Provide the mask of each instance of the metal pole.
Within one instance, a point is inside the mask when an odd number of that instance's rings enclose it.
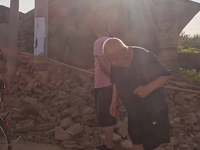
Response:
[[[43,79],[48,79],[47,61],[48,59],[48,0],[35,0],[35,7],[34,16],[35,14],[34,21],[34,59],[35,73],[41,77]]]

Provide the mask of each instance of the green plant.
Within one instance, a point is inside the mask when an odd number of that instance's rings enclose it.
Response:
[[[200,53],[200,49],[192,47],[193,48],[187,48],[183,49],[183,47],[179,46],[178,48],[178,52],[183,53]]]
[[[199,34],[192,36],[188,35],[184,33],[181,33],[179,37],[177,49],[178,49],[178,52],[183,53],[200,53],[200,36]]]
[[[180,68],[180,72],[186,76],[192,84],[200,85],[200,72],[195,70],[196,69],[186,69]]]
[[[182,33],[179,35],[178,46],[180,46],[184,49],[190,48],[192,47],[196,47],[194,48],[200,49],[200,35],[198,34],[197,34],[193,36],[188,35],[183,32],[184,33]]]

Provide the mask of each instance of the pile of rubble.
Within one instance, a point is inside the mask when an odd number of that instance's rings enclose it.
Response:
[[[93,147],[101,142],[105,138],[97,124],[95,115],[94,100],[92,93],[93,81],[93,74],[81,71],[51,62],[49,64],[49,81],[42,81],[38,76],[34,75],[32,68],[32,62],[30,58],[23,57],[18,63],[18,68],[11,91],[10,105],[6,109],[6,113],[9,113],[8,118],[14,136],[21,136],[22,140],[53,144],[62,146],[69,150],[81,149],[88,150],[93,149]],[[166,89],[168,96],[171,131],[171,143],[159,147],[158,150],[171,150],[175,149],[178,150],[185,149],[190,150],[198,149],[200,145],[200,94],[178,90],[168,88]],[[116,149],[120,149],[125,150],[132,146],[128,136],[127,129],[127,119],[126,111],[122,105],[119,109],[121,115],[118,119],[118,122],[114,136],[114,141],[116,145]],[[183,82],[173,80],[167,85],[171,87],[178,87],[181,89],[200,90],[200,88]]]

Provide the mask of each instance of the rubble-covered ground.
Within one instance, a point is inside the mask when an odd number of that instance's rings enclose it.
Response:
[[[68,150],[80,149],[87,150],[93,149],[95,145],[101,143],[104,138],[100,128],[98,128],[95,116],[94,102],[94,98],[92,94],[93,80],[93,74],[70,68],[53,62],[49,62],[49,81],[40,80],[38,76],[34,75],[32,67],[32,59],[29,57],[20,56],[17,68],[18,67],[12,86],[10,99],[7,101],[6,111],[0,113],[1,116],[7,116],[14,139],[20,136],[22,141],[31,141],[41,143],[46,143],[54,145],[59,145],[66,148]],[[200,94],[194,92],[191,90],[200,91],[200,87],[194,86],[186,83],[186,82],[173,79],[167,86],[181,88],[174,90],[175,89],[166,88],[169,106],[169,112],[171,131],[171,142],[168,144],[160,146],[157,150],[200,150]],[[127,150],[131,145],[127,131],[127,123],[126,112],[123,106],[119,107],[120,114],[114,136],[114,142],[117,150]],[[187,89],[192,91],[184,91],[181,89]]]

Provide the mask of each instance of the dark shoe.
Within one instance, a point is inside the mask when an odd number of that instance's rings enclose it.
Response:
[[[96,147],[95,146],[95,150],[107,150],[107,148],[105,144],[101,144],[103,145],[100,145]]]
[[[115,150],[113,148],[111,149],[107,148],[105,144],[95,147],[95,150]]]

